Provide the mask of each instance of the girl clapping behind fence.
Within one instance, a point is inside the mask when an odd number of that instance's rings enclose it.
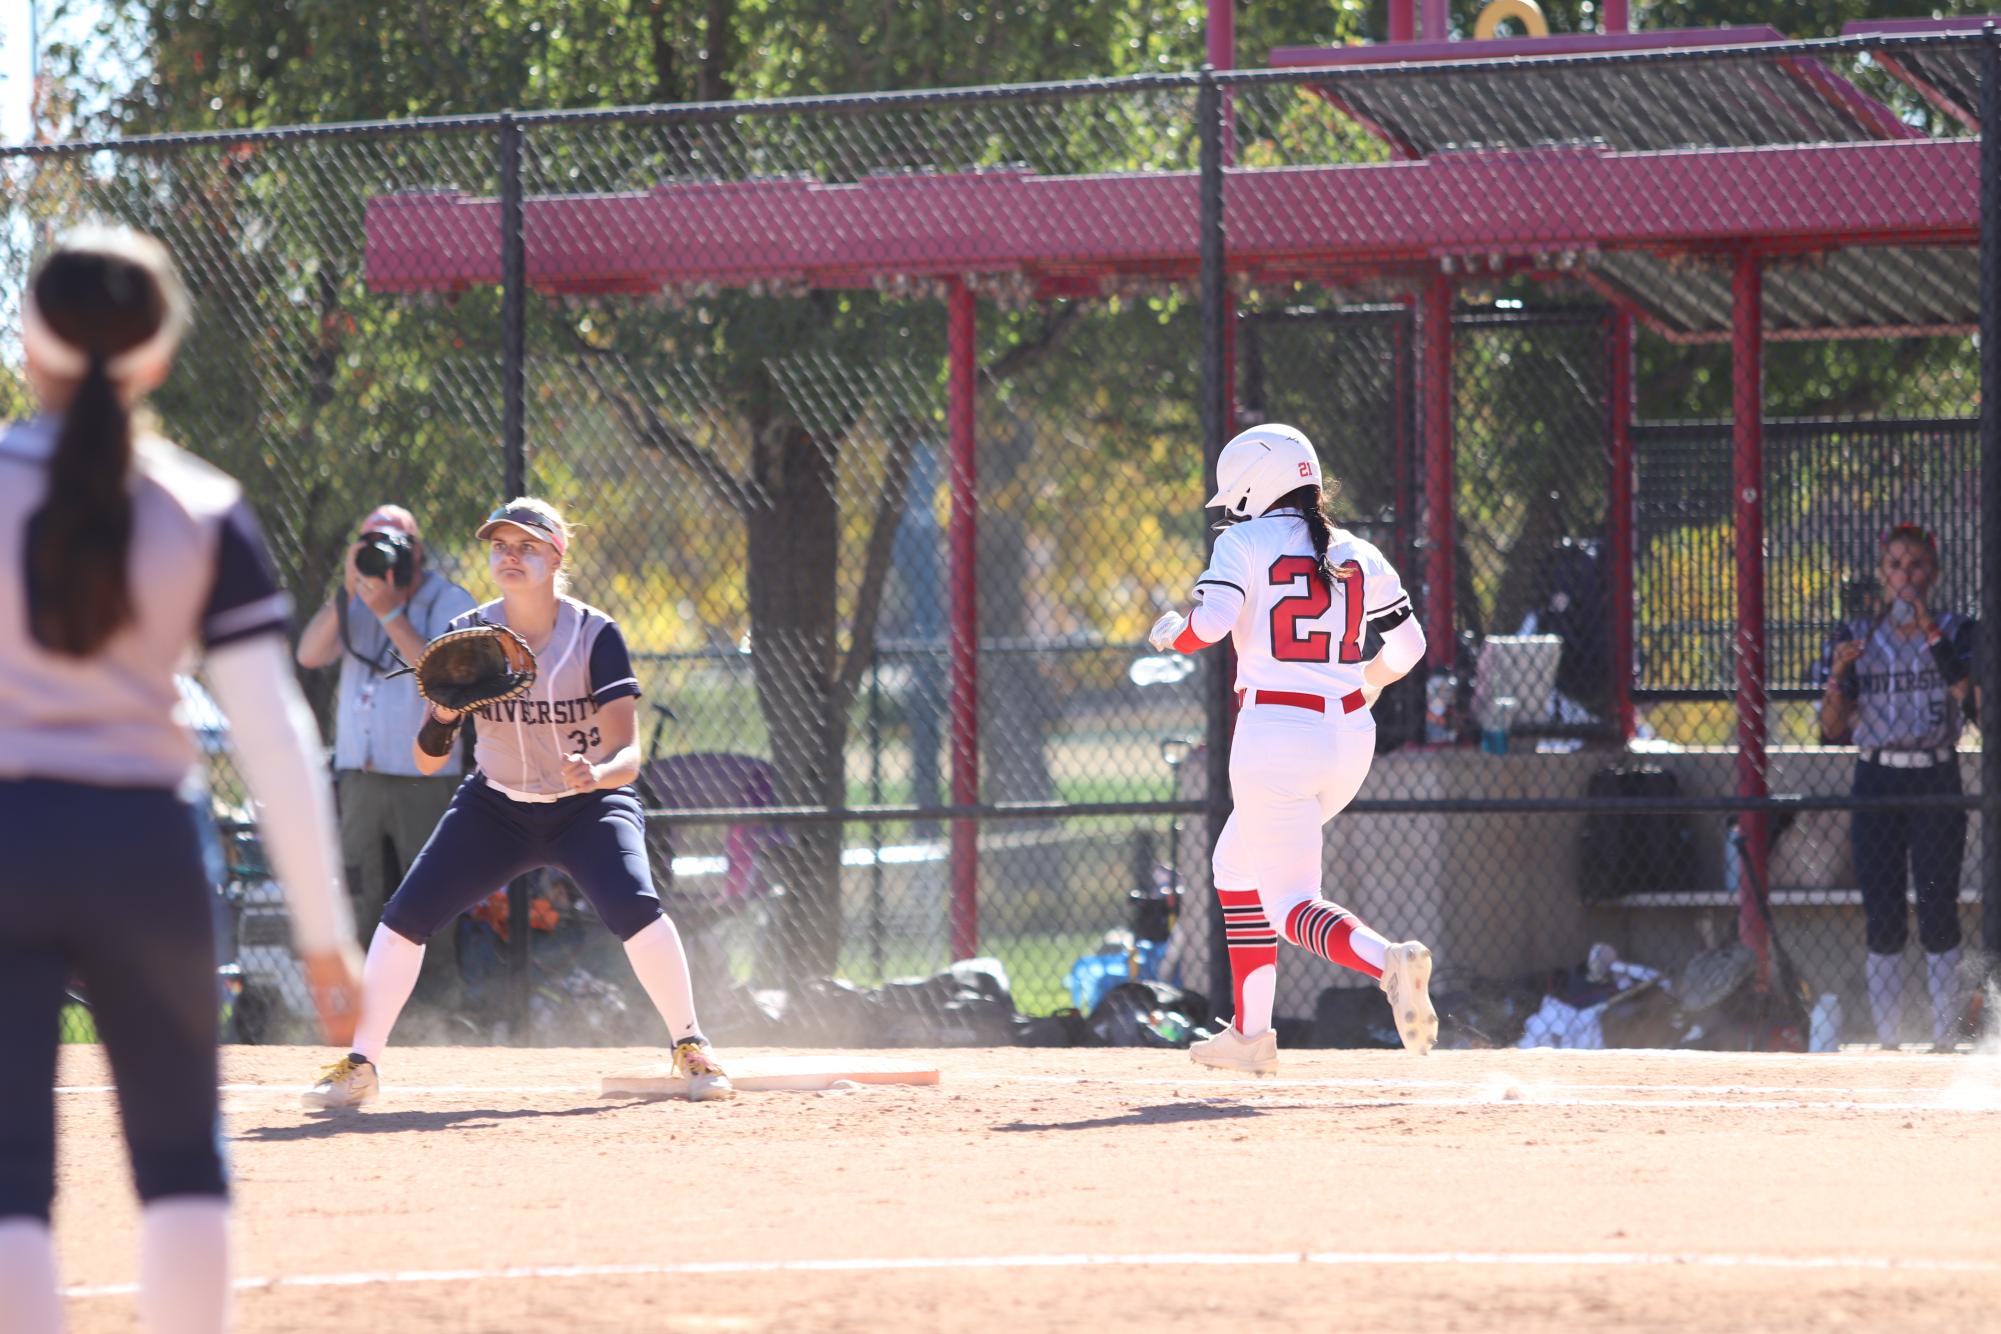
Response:
[[[1952,611],[1933,612],[1930,602],[1942,568],[1935,538],[1922,527],[1906,524],[1889,530],[1880,546],[1877,604],[1872,614],[1838,624],[1823,653],[1820,719],[1823,740],[1859,747],[1852,790],[1857,797],[1950,797],[1963,791],[1956,746],[1967,717],[1978,711],[1971,679],[1975,622]],[[1932,806],[1910,809],[1855,811],[1850,825],[1853,854],[1866,917],[1866,976],[1874,1022],[1882,1046],[1898,1046],[1902,1019],[1903,956],[1908,934],[1906,883],[1914,884],[1920,942],[1926,952],[1935,1044],[1949,1048],[1955,1037],[1962,934],[1957,904],[1966,831],[1966,813],[1958,808]]]

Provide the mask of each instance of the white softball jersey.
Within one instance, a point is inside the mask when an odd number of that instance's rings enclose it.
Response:
[[[1230,634],[1237,654],[1237,689],[1316,696],[1325,702],[1324,716],[1334,726],[1360,730],[1374,727],[1367,710],[1360,707],[1366,634],[1371,622],[1409,612],[1410,602],[1398,574],[1374,545],[1342,529],[1334,528],[1328,554],[1337,576],[1332,588],[1319,577],[1307,524],[1297,509],[1277,509],[1219,532],[1210,563],[1194,583],[1191,627],[1201,639],[1212,642]]]
[[[31,519],[44,504],[59,418],[44,416],[10,426],[0,438],[0,673],[0,777],[49,779],[103,786],[177,788],[195,771],[199,753],[184,723],[176,673],[192,668],[196,653],[264,634],[284,634],[292,603],[279,586],[258,526],[236,480],[158,437],[139,434],[134,447],[129,587],[134,616],[98,650],[82,658],[51,652],[32,637],[26,562]]]
[[[616,699],[641,694],[622,633],[608,613],[573,599],[561,597],[554,631],[536,658],[537,680],[526,695],[476,710],[474,759],[480,776],[503,789],[534,796],[562,796],[571,793],[561,775],[567,756],[581,753],[590,762],[602,762],[612,753],[596,720],[602,706]],[[464,629],[479,623],[506,625],[505,602],[496,599],[452,620],[450,629]]]

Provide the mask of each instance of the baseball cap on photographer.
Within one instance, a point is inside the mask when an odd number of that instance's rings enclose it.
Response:
[[[415,539],[422,538],[417,523],[411,512],[402,506],[391,504],[383,504],[371,511],[362,522],[359,532],[372,532],[398,530]]]

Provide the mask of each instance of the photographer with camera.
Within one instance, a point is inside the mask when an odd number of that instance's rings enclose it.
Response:
[[[425,720],[425,707],[410,676],[388,676],[419,657],[428,641],[445,631],[450,621],[478,605],[469,591],[426,569],[423,544],[415,518],[402,506],[385,503],[368,514],[346,551],[341,589],[310,620],[300,638],[295,658],[305,668],[341,665],[334,728],[334,758],[342,849],[357,928],[370,933],[383,907],[450,804],[460,778],[458,757],[450,757],[435,776],[425,776],[413,765],[411,741]],[[460,986],[452,932],[441,932],[427,956],[417,995],[419,1002],[445,1010],[457,1010]]]

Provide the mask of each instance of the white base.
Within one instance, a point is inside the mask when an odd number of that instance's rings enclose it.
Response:
[[[882,1085],[936,1085],[941,1077],[937,1068],[904,1062],[834,1053],[825,1055],[765,1057],[722,1062],[733,1087],[741,1092],[826,1090],[839,1082]],[[601,1096],[686,1097],[689,1080],[674,1074],[671,1061],[663,1061],[606,1075],[601,1082]]]

